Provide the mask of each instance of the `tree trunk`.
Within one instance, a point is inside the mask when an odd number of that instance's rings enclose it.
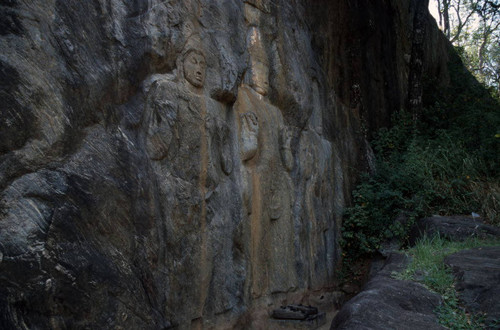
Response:
[[[447,38],[450,39],[451,35],[450,27],[449,14],[449,10],[450,0],[443,0],[443,12],[444,28],[444,32]]]

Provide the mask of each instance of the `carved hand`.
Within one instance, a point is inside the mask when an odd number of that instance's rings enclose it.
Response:
[[[247,131],[256,135],[258,134],[259,127],[258,122],[257,116],[252,112],[248,112],[242,115],[244,119],[244,123],[243,123],[246,128]]]
[[[258,138],[259,126],[257,116],[252,112],[246,112],[240,116],[241,124],[241,148],[242,160],[248,160],[254,157],[257,151],[258,147]]]

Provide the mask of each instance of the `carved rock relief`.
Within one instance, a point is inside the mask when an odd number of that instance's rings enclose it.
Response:
[[[257,27],[250,27],[247,39],[250,56],[250,66],[246,82],[240,87],[234,109],[239,118],[242,184],[244,189],[243,196],[249,219],[249,247],[251,263],[249,271],[251,275],[249,294],[255,299],[273,293],[286,292],[297,286],[294,264],[294,249],[293,242],[294,232],[292,215],[293,187],[289,173],[293,167],[293,156],[291,152],[291,135],[286,128],[281,110],[271,104],[266,97],[269,90],[269,71],[266,58],[266,52],[260,32]]]
[[[6,328],[21,328],[26,325],[43,328],[97,328],[108,325],[118,328],[242,328],[212,323],[215,318],[252,320],[252,308],[266,307],[310,289],[323,289],[332,276],[338,245],[342,211],[355,180],[355,170],[363,166],[364,151],[359,136],[359,114],[348,110],[350,89],[358,81],[388,81],[393,88],[371,88],[375,101],[366,103],[366,113],[380,125],[379,116],[398,108],[407,97],[407,75],[343,65],[341,45],[353,38],[347,28],[332,36],[325,12],[337,12],[337,25],[352,18],[340,0],[327,11],[299,2],[294,7],[267,0],[221,1],[95,1],[57,1],[38,7],[26,1],[10,1],[6,8],[17,29],[8,29],[0,37],[5,52],[0,63],[6,99],[0,119],[3,124],[0,169],[0,264],[2,271],[0,303]],[[397,52],[376,48],[381,36],[373,36],[373,43],[365,47],[369,54],[388,55],[385,63],[407,52],[412,43],[395,38]],[[440,71],[445,86],[446,46],[433,39],[433,57],[444,60],[431,64],[430,71]],[[240,114],[253,113],[256,119],[248,127],[248,148],[241,141]],[[407,22],[412,14],[404,14],[407,0],[385,9],[398,14],[397,22]],[[408,35],[408,27],[397,25],[381,30]],[[312,103],[315,110],[312,126],[304,127]],[[348,77],[331,91],[327,84],[340,76]],[[315,88],[321,95],[321,103],[310,100]],[[324,48],[327,52],[321,62],[316,51]],[[60,295],[72,298],[61,306]],[[136,83],[143,78],[143,95]],[[311,39],[319,42],[313,50]]]
[[[162,217],[167,224],[168,272],[166,279],[172,292],[167,295],[168,314],[173,315],[174,323],[186,324],[203,316],[205,309],[217,314],[230,309],[240,301],[236,287],[241,286],[241,276],[236,276],[235,263],[231,255],[232,249],[220,244],[220,237],[226,238],[231,245],[234,228],[238,219],[233,216],[240,207],[238,198],[234,198],[234,186],[227,177],[233,172],[232,146],[233,142],[231,130],[225,119],[226,106],[208,97],[205,88],[206,59],[198,36],[190,36],[177,63],[177,78],[160,77],[152,84],[148,94],[143,123],[145,127],[145,145],[157,178]]]
[[[145,146],[157,176],[162,216],[167,221],[169,286],[176,293],[167,295],[167,306],[182,305],[182,319],[177,321],[183,323],[202,317],[205,309],[218,313],[230,309],[239,303],[278,293],[287,293],[299,286],[295,262],[297,257],[293,211],[294,199],[294,186],[291,179],[294,161],[291,145],[293,133],[285,124],[281,110],[270,103],[267,97],[269,90],[269,71],[263,39],[258,28],[251,27],[247,38],[250,60],[248,78],[239,88],[232,115],[227,117],[227,107],[209,97],[205,85],[206,59],[199,40],[189,39],[177,62],[177,77],[160,77],[152,84],[148,94],[143,123],[145,127]],[[235,237],[238,217],[245,223],[243,237],[230,240],[224,244],[237,244],[241,254],[250,256],[248,262],[233,260],[231,255],[220,258],[224,253],[233,252],[222,244],[217,237]],[[237,151],[239,166],[234,172],[233,149]],[[310,164],[306,178],[315,171]],[[313,162],[313,157],[307,157],[309,162]],[[175,314],[173,309],[166,312]],[[225,118],[233,118],[233,123]]]
[[[240,115],[240,127],[241,125],[240,142],[241,158],[244,162],[253,158],[257,152],[258,146],[258,138],[259,128],[258,119],[254,112],[249,111]]]

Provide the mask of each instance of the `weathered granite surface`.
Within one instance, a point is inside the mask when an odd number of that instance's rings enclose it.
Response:
[[[7,0],[0,3],[0,328],[90,328],[141,329],[221,327],[225,326],[254,327],[252,312],[287,304],[307,291],[331,287],[339,254],[338,242],[342,211],[359,172],[370,167],[371,153],[365,138],[408,101],[408,78],[415,69],[410,62],[413,44],[424,47],[424,71],[446,84],[446,45],[428,15],[415,15],[417,1],[389,1],[223,0],[147,1]],[[414,43],[414,19],[428,27],[426,41]]]
[[[442,298],[437,294],[431,292],[421,284],[410,281],[397,280],[391,277],[392,272],[400,271],[406,267],[408,260],[403,254],[391,254],[387,259],[385,264],[367,283],[359,293],[342,307],[333,320],[330,329],[427,329],[446,329],[438,323],[437,316],[434,311],[441,304]]]
[[[331,329],[439,329],[446,329],[438,324],[437,316],[434,313],[434,309],[438,307],[440,300],[439,295],[432,293],[421,285],[410,281],[402,281],[385,277],[377,277],[369,281],[361,292],[344,305],[334,319],[332,324]]]
[[[469,312],[484,314],[486,324],[490,325],[492,329],[498,327],[498,321],[500,318],[500,300],[498,299],[500,294],[500,245],[493,247],[482,247],[461,251],[448,256],[444,260],[445,264],[451,268],[456,280],[455,286],[459,294],[460,299]]]
[[[463,241],[469,238],[491,239],[500,238],[500,228],[486,224],[479,218],[473,218],[469,216],[433,216],[430,217],[418,219],[411,229],[409,240],[410,244],[414,244],[425,235],[431,237],[435,235],[439,235],[444,238],[454,241]]]

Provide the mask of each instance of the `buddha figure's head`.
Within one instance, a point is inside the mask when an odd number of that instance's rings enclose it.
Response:
[[[183,60],[183,68],[184,78],[193,86],[197,88],[202,88],[205,80],[206,63],[204,54],[200,50],[196,49],[189,49],[185,54]]]
[[[268,94],[269,88],[269,82],[268,78],[269,72],[267,65],[259,61],[252,61],[251,72],[251,77],[250,86],[258,93],[264,96]]]
[[[264,43],[265,44],[259,29],[256,27],[251,27],[248,33],[247,40],[247,44],[250,56],[250,74],[249,85],[258,93],[264,96],[268,94],[269,88],[269,73],[267,53]]]

